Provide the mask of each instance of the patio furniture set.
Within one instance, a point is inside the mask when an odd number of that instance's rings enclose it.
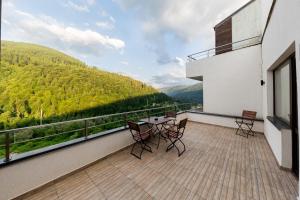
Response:
[[[152,149],[149,145],[152,137],[158,137],[157,148],[158,149],[160,144],[160,140],[163,139],[170,142],[166,150],[166,152],[174,148],[176,148],[178,152],[178,156],[180,156],[184,153],[186,149],[185,145],[182,140],[182,139],[188,119],[184,119],[179,121],[179,123],[176,123],[176,112],[167,112],[164,117],[151,117],[144,119],[140,120],[141,123],[136,123],[128,120],[128,125],[132,136],[135,142],[131,150],[131,154],[139,159],[141,159],[142,154],[144,150],[152,153]],[[134,153],[134,151],[137,146],[140,146],[140,150],[139,154]],[[183,146],[183,150],[180,150],[179,143]]]
[[[176,148],[178,152],[178,156],[180,156],[184,153],[186,149],[185,145],[182,140],[182,139],[188,119],[187,118],[179,121],[179,123],[176,123],[176,112],[167,112],[164,117],[151,117],[144,119],[140,120],[141,123],[136,123],[132,121],[128,121],[128,125],[132,136],[135,142],[132,148],[130,153],[134,156],[140,159],[144,150],[152,153],[152,149],[149,145],[152,137],[158,137],[157,148],[158,149],[160,144],[160,140],[163,139],[171,143],[167,146],[166,152],[174,148]],[[236,131],[236,135],[247,137],[250,135],[254,136],[256,134],[253,130],[254,124],[256,117],[257,112],[244,110],[241,117],[236,117],[235,122],[238,127]],[[137,146],[140,146],[140,151],[139,155],[134,153],[134,151]],[[180,150],[179,145],[183,146],[183,150]]]

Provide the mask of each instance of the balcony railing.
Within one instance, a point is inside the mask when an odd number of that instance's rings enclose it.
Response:
[[[15,160],[18,160],[19,154],[29,153],[31,156],[40,153],[39,150],[45,147],[54,146],[61,148],[58,144],[72,143],[72,141],[82,142],[90,139],[96,136],[106,135],[114,131],[109,132],[109,130],[115,130],[114,132],[127,128],[127,121],[131,120],[137,122],[141,119],[153,116],[163,116],[166,111],[173,111],[180,112],[189,110],[198,107],[190,103],[185,103],[183,104],[178,104],[167,106],[134,111],[100,116],[75,120],[61,122],[35,126],[0,131],[0,165],[9,163]]]
[[[230,43],[213,48],[203,51],[192,54],[188,56],[188,62],[189,62],[206,58],[214,56],[220,54],[236,50],[252,46],[256,45],[261,44],[261,36],[254,36],[256,37],[252,37],[242,40],[232,43]]]

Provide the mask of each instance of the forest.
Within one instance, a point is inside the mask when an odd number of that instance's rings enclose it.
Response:
[[[124,112],[170,105],[174,103],[173,99],[142,82],[133,79],[129,77],[101,70],[97,67],[89,66],[82,62],[72,57],[53,49],[38,45],[25,43],[6,41],[1,41],[0,91],[0,131],[43,124],[47,127],[26,129],[9,133],[10,155],[22,153],[76,139],[99,133],[106,130],[120,127],[126,125],[126,121],[123,116],[116,116],[72,123],[67,122],[60,125],[53,125],[50,123],[60,122],[108,114]],[[6,136],[0,133],[0,158],[4,156]],[[146,112],[142,112],[139,116],[133,115],[129,115],[127,120],[134,120],[138,121],[140,117],[145,117]],[[156,111],[150,115],[163,114],[163,110]]]
[[[25,43],[6,41],[1,41],[1,48],[0,87],[0,130],[34,125],[101,115],[164,105],[174,102],[171,98],[153,88],[141,82],[128,77],[117,74],[104,71],[86,64],[72,57],[53,49],[38,45]]]

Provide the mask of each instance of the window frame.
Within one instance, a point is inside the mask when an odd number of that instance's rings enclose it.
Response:
[[[292,100],[291,96],[292,88],[291,82],[292,74],[291,75],[292,71],[291,69],[293,64],[293,59],[295,55],[295,53],[294,53],[291,55],[277,66],[278,67],[274,68],[272,72],[273,76],[273,116],[278,120],[279,120],[284,123],[290,127],[291,127],[291,120],[290,118],[289,122],[284,119],[281,117],[276,115],[276,86],[275,88],[276,82],[275,73],[277,70],[282,68],[282,67],[285,63],[289,63],[289,80],[290,98],[290,103],[289,101],[290,107],[290,114],[291,116],[292,106]]]

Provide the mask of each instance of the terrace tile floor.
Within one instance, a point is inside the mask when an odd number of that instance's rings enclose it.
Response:
[[[298,181],[290,172],[281,170],[277,165],[274,157],[263,135],[259,134],[248,139],[240,136],[236,136],[234,129],[189,122],[184,139],[188,150],[179,158],[175,149],[165,153],[167,144],[163,141],[158,150],[152,145],[154,153],[144,152],[142,161],[129,154],[130,148],[112,155],[81,171],[57,182],[27,198],[31,200],[38,199],[114,199],[176,199],[180,200],[187,199],[191,200],[220,199],[236,200],[234,199],[287,200],[296,199],[298,188]]]

